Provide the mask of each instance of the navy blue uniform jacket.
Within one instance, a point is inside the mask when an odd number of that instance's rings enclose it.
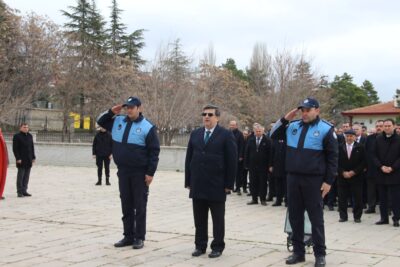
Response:
[[[101,115],[97,122],[102,127],[106,129],[112,133],[113,144],[112,147],[114,161],[116,164],[119,170],[138,171],[144,171],[146,175],[154,176],[159,160],[160,146],[155,126],[153,125],[146,119],[141,114],[136,120],[132,121],[127,116],[115,115],[110,110]]]
[[[234,181],[236,175],[238,154],[236,143],[232,132],[217,125],[206,145],[204,142],[204,136],[205,128],[203,127],[195,130],[191,133],[188,145],[185,163],[185,187],[190,187],[190,198],[197,199],[201,199],[213,201],[225,201],[226,197],[225,188],[229,189],[233,189]]]

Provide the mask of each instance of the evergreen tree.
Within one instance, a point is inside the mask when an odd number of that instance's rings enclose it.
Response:
[[[141,49],[145,46],[145,44],[143,36],[144,29],[135,30],[132,34],[125,36],[122,37],[123,43],[122,47],[123,49],[123,53],[122,51],[121,56],[127,58],[132,61],[133,65],[137,68],[144,64],[145,60],[141,58],[140,54],[139,54]]]
[[[107,39],[107,34],[105,28],[106,23],[103,17],[97,8],[95,0],[92,0],[92,3],[90,8],[89,19],[89,35],[90,41],[95,51],[98,55],[103,53],[105,49],[105,43]]]
[[[126,27],[121,21],[121,14],[123,10],[119,9],[118,5],[116,0],[112,0],[111,13],[111,17],[110,15],[111,23],[109,31],[108,29],[109,37],[109,44],[108,44],[111,54],[115,57],[120,54],[123,48],[123,37],[125,34]]]
[[[370,81],[366,80],[362,83],[361,89],[364,91],[368,98],[369,102],[369,104],[376,104],[380,102],[379,99],[378,95],[373,85]]]
[[[235,60],[231,58],[228,58],[225,64],[222,64],[222,68],[226,69],[231,71],[232,74],[241,80],[249,82],[249,78],[247,75],[243,70],[239,70],[236,65]]]

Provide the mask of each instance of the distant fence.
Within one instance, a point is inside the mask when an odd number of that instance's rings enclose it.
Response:
[[[92,143],[95,135],[95,133],[85,132],[80,132],[68,133],[64,135],[60,132],[37,131],[39,132],[32,132],[35,142],[52,143],[81,143],[85,144]],[[178,134],[180,135],[175,135],[171,142],[170,146],[186,147],[188,143],[189,138],[190,134]],[[12,141],[13,135],[16,133],[5,132],[3,134],[6,141]],[[163,138],[160,138],[160,143],[163,147],[167,145]]]

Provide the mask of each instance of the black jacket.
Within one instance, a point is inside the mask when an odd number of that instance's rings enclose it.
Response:
[[[393,184],[400,184],[400,136],[394,133],[391,137],[387,137],[385,133],[378,135],[376,139],[376,145],[374,150],[373,159],[375,165],[378,169],[378,176],[376,180],[376,184],[384,184],[388,185]],[[392,173],[387,174],[382,172],[381,167],[383,166],[387,166],[393,169]]]
[[[286,148],[286,140],[282,139],[274,139],[273,141],[272,139],[271,160],[271,165],[273,168],[272,176],[276,177],[282,177],[286,176],[285,166]]]
[[[236,143],[238,152],[238,159],[243,158],[244,158],[245,142],[243,134],[240,130],[236,129],[232,131],[232,132],[235,138]]]
[[[111,135],[108,131],[104,132],[99,131],[95,136],[93,141],[92,150],[93,155],[97,156],[98,157],[109,157],[112,153],[112,139]]]
[[[15,134],[13,138],[13,151],[16,161],[20,160],[23,162],[20,164],[16,163],[17,167],[22,167],[27,168],[32,167],[32,161],[36,159],[34,148],[33,138],[31,134],[27,133],[20,132],[16,134]]]
[[[233,189],[234,181],[237,169],[237,146],[232,132],[217,125],[206,145],[204,142],[204,136],[205,128],[203,127],[195,130],[191,133],[186,154],[185,167],[185,188],[190,187],[190,192],[189,197],[195,199],[201,199],[213,201],[225,201],[226,197],[225,188],[229,189]]]
[[[356,142],[354,142],[351,154],[349,160],[347,153],[347,144],[342,144],[339,148],[338,174],[338,184],[344,183],[348,181],[355,183],[363,183],[363,177],[364,169],[366,165],[366,155],[364,146]],[[343,176],[343,171],[353,171],[357,174],[349,179],[345,179]]]
[[[367,162],[367,173],[366,171],[367,178],[375,178],[377,177],[379,172],[377,167],[374,163],[373,159],[373,155],[375,150],[377,134],[376,133],[368,136],[365,143],[365,147]]]
[[[250,137],[247,144],[246,148],[244,162],[245,160],[245,167],[251,171],[261,171],[265,170],[267,172],[270,166],[271,146],[271,140],[267,136],[263,135],[258,149],[256,143],[256,135]]]

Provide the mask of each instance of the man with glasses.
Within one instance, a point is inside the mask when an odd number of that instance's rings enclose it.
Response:
[[[17,197],[29,197],[32,195],[27,192],[30,175],[31,168],[36,159],[34,147],[33,138],[29,131],[29,127],[27,123],[22,123],[20,126],[20,132],[14,135],[13,140],[13,151],[16,161],[16,165],[18,170],[17,177]]]
[[[118,168],[119,187],[123,217],[122,218],[124,230],[124,238],[113,245],[116,247],[123,247],[133,245],[133,249],[141,249],[144,245],[146,230],[146,211],[149,188],[158,165],[160,148],[156,127],[142,115],[142,108],[140,99],[136,97],[129,97],[127,101],[122,105],[117,105],[101,115],[97,122],[102,127],[111,132],[113,143],[112,148],[114,161]],[[123,108],[125,108],[126,115],[119,115]]]
[[[211,252],[208,256],[213,259],[221,256],[225,246],[224,240],[225,228],[225,209],[226,193],[230,192],[233,188],[237,169],[238,154],[236,142],[232,132],[218,125],[220,115],[220,111],[218,107],[213,105],[208,105],[203,108],[202,116],[203,118],[203,127],[197,129],[192,132],[189,139],[185,163],[185,187],[190,191],[189,196],[192,200],[195,229],[195,249],[191,255],[197,257],[205,254],[208,243],[208,214],[211,210],[213,225],[213,235],[214,239],[211,244]]]
[[[325,257],[326,253],[324,224],[323,213],[323,199],[330,190],[333,181],[337,175],[338,163],[338,148],[337,137],[333,126],[319,117],[320,110],[318,100],[311,98],[306,98],[297,108],[292,110],[281,119],[277,121],[271,132],[271,138],[276,139],[283,138],[286,134],[287,145],[286,156],[287,188],[289,219],[292,229],[293,254],[286,260],[286,264],[290,265],[306,261],[305,260],[304,227],[304,212],[307,211],[312,225],[312,239],[314,244],[315,266],[320,267],[326,265]],[[301,111],[301,120],[293,120],[299,111]]]

